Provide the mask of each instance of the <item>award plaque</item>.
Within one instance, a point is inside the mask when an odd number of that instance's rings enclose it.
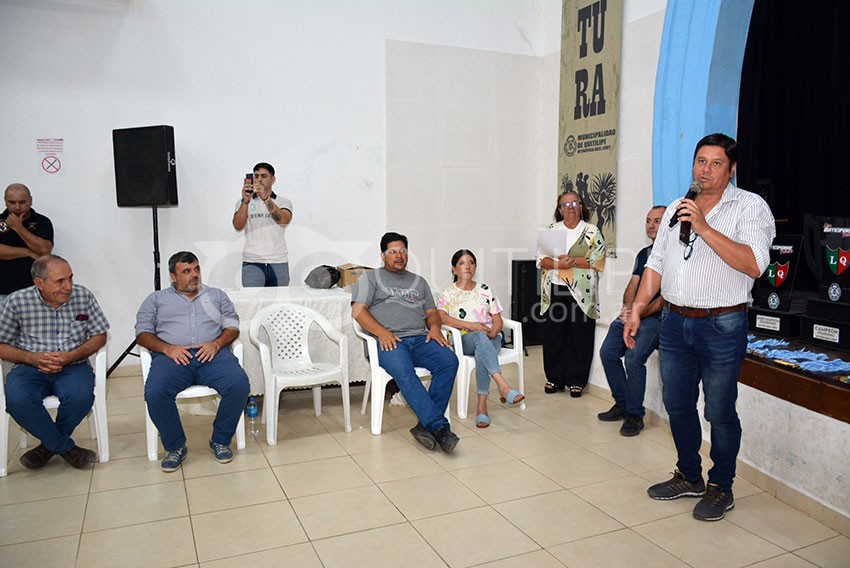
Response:
[[[802,337],[811,342],[837,349],[850,350],[850,278],[850,217],[814,217],[807,214],[804,219],[804,250],[808,266],[819,282],[818,299],[808,300],[806,313],[802,322]]]
[[[820,283],[818,290],[820,299],[850,306],[850,271],[847,266],[850,262],[850,217],[813,217],[807,214],[804,219],[804,228],[805,232],[804,245],[806,259],[810,269]]]
[[[753,288],[753,303],[749,311],[749,327],[751,332],[788,338],[798,337],[800,328],[800,316],[802,312],[791,310],[791,303],[796,275],[801,266],[802,235],[777,235],[770,248],[770,263]]]

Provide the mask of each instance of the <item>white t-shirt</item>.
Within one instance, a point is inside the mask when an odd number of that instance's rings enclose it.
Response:
[[[245,243],[243,251],[243,261],[247,262],[270,263],[283,263],[288,262],[288,251],[285,236],[287,225],[280,225],[275,222],[262,200],[258,198],[252,198],[248,204],[248,215],[246,225],[244,229],[245,237]],[[272,198],[279,208],[292,211],[292,203],[290,199],[275,194]],[[236,211],[241,205],[241,198],[236,204]]]

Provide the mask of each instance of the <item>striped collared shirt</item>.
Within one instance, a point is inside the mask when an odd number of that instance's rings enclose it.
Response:
[[[732,306],[751,301],[751,292],[754,282],[752,277],[731,267],[710,247],[696,233],[692,233],[693,249],[685,261],[687,246],[679,241],[679,225],[669,228],[669,220],[675,212],[680,200],[676,200],[665,211],[652,252],[645,266],[662,275],[661,293],[668,302],[681,306],[700,308],[714,308]],[[769,263],[769,248],[776,234],[774,218],[768,205],[760,196],[736,187],[730,181],[720,200],[705,217],[709,225],[735,242],[745,244],[751,248],[760,271],[764,271]]]
[[[46,304],[36,286],[32,286],[18,291],[8,296],[0,311],[0,343],[4,343],[29,352],[70,352],[86,342],[92,337],[106,332],[110,326],[92,292],[83,286],[75,284],[68,302],[56,309]]]
[[[173,345],[194,347],[217,338],[225,328],[239,328],[239,318],[234,305],[223,290],[202,285],[198,294],[192,299],[177,291],[172,283],[169,288],[151,293],[143,302],[137,313],[135,331],[137,336],[142,333],[147,332],[154,334],[161,340]]]

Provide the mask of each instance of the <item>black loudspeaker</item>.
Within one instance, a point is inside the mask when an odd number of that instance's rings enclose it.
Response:
[[[114,163],[116,180],[117,202],[119,207],[156,206],[178,205],[174,132],[173,127],[162,125],[113,130]]]
[[[539,314],[540,292],[540,280],[539,273],[534,260],[513,260],[511,270],[511,319],[521,322],[523,329],[523,338],[525,346],[542,344],[542,331]]]

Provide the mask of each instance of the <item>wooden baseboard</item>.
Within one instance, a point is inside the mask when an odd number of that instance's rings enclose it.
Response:
[[[818,378],[805,375],[790,368],[784,368],[775,363],[748,358],[744,359],[739,378],[739,382],[783,400],[846,423],[850,423],[850,386],[830,378]]]

